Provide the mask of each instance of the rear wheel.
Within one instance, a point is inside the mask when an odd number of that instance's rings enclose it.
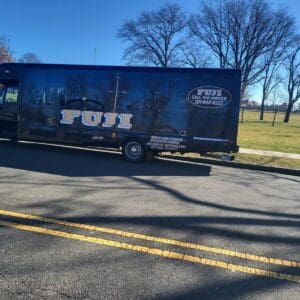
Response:
[[[147,152],[144,143],[137,139],[130,139],[132,140],[125,141],[122,148],[122,154],[124,158],[128,161],[135,162],[141,162],[145,160],[146,158],[146,154]]]

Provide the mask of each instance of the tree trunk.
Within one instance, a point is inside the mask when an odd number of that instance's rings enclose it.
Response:
[[[292,110],[294,102],[293,104],[293,102],[289,102],[288,105],[285,116],[284,121],[284,123],[288,123],[289,122],[290,114]]]
[[[241,90],[240,101],[243,100],[246,90],[247,86],[243,81],[241,85]]]
[[[261,103],[260,112],[260,116],[259,120],[263,120],[264,118],[265,101],[266,99],[265,92],[263,91],[262,101]]]

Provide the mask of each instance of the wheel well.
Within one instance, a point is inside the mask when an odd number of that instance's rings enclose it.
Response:
[[[147,149],[147,146],[144,140],[141,138],[137,136],[128,136],[126,137],[121,140],[119,145],[121,146],[119,147],[123,147],[124,143],[131,140],[137,140],[144,144],[144,145]]]

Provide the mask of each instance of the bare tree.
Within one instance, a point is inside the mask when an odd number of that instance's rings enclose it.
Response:
[[[177,57],[177,64],[180,66],[188,66],[194,68],[204,68],[209,67],[212,63],[212,58],[206,50],[205,47],[198,42],[191,38],[189,41],[180,47],[180,50]]]
[[[298,37],[295,41],[295,42],[291,48],[287,57],[287,62],[286,66],[287,72],[287,84],[288,100],[288,104],[284,120],[285,123],[288,123],[290,118],[290,114],[292,110],[294,105],[300,98],[300,38]]]
[[[240,68],[242,72],[242,88],[241,95],[243,96],[246,90],[247,86],[257,83],[261,78],[260,76],[266,67],[262,65],[261,59],[263,55],[271,51],[275,45],[280,46],[290,34],[294,25],[294,19],[289,15],[285,9],[274,10],[266,0],[222,0],[212,2],[203,2],[199,13],[191,17],[189,25],[192,34],[199,38],[199,40],[207,44],[216,58],[221,68]]]
[[[264,119],[265,102],[268,100],[272,92],[282,83],[282,79],[279,75],[279,71],[281,64],[281,60],[278,60],[280,59],[272,61],[264,62],[265,66],[265,67],[264,71],[262,75],[262,96],[260,110],[260,115],[259,119],[262,120]]]
[[[41,63],[41,61],[36,54],[29,52],[24,54],[23,54],[19,60],[18,58],[18,62],[23,63]]]
[[[0,63],[9,63],[14,61],[14,60],[11,49],[10,50],[9,44],[9,40],[4,37],[0,37]]]
[[[187,37],[185,30],[187,27],[187,18],[186,14],[181,7],[176,4],[168,3],[154,11],[145,12],[140,15],[136,21],[132,20],[126,20],[118,32],[117,37],[124,41],[129,43],[129,45],[125,50],[123,58],[131,64],[137,64],[152,65],[166,67],[176,63],[177,56],[179,48],[186,43]]]
[[[264,116],[264,112],[265,102],[270,96],[273,91],[282,83],[283,79],[280,75],[281,68],[286,54],[286,48],[292,43],[295,38],[295,34],[294,21],[288,14],[279,10],[278,14],[282,16],[282,21],[280,30],[276,31],[273,36],[272,42],[272,46],[269,51],[263,54],[261,61],[261,68],[264,70],[261,77],[262,81],[262,98],[260,110],[260,120],[263,120]]]

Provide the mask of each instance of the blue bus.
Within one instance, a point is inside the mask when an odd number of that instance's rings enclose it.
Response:
[[[112,66],[93,66],[75,65],[6,63],[0,65],[0,136],[13,139],[73,144],[90,145],[120,148],[125,159],[134,162],[140,162],[161,152],[196,152],[202,154],[209,152],[220,152],[233,153],[238,151],[237,140],[238,122],[240,102],[241,71],[236,69],[163,68],[149,67]]]

